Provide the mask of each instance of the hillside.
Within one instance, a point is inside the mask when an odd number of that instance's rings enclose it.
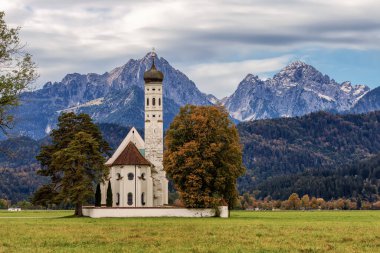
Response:
[[[243,148],[243,161],[247,168],[247,175],[240,178],[238,186],[241,193],[246,192],[256,192],[260,198],[270,195],[274,198],[287,198],[292,191],[302,194],[307,193],[325,198],[353,196],[363,192],[364,197],[369,198],[375,191],[380,192],[377,181],[379,174],[376,163],[380,150],[380,110],[369,114],[351,115],[336,115],[323,112],[313,113],[302,117],[262,120],[240,123],[238,127]],[[8,151],[12,156],[1,155],[0,160],[0,168],[4,168],[0,171],[0,198],[5,196],[14,200],[26,199],[44,179],[34,174],[38,166],[34,157],[39,151],[39,144],[48,142],[48,137],[37,141],[27,137],[20,137],[0,142],[0,148]],[[116,148],[128,132],[130,128],[108,123],[99,125],[104,137],[110,144],[112,148]],[[373,157],[377,157],[369,162],[370,168],[366,169],[365,161],[359,161]],[[363,184],[367,181],[372,183]]]
[[[351,115],[336,115],[323,112],[314,113],[301,117],[253,121],[239,124],[238,128],[244,149],[243,161],[247,167],[247,175],[239,180],[239,188],[241,192],[257,190],[260,184],[262,192],[266,188],[262,185],[268,185],[275,179],[314,170],[334,170],[357,163],[361,160],[380,153],[380,110],[369,114]],[[318,189],[318,185],[313,186]]]

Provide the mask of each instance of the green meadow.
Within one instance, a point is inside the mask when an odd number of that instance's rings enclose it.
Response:
[[[16,212],[0,211],[0,252],[380,252],[380,211],[312,211],[308,212],[296,211],[261,212],[233,211],[229,219],[215,218],[109,218],[97,219],[72,217],[73,211],[28,211]]]

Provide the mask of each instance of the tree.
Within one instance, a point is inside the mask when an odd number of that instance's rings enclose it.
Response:
[[[106,206],[108,207],[112,207],[113,201],[113,195],[111,186],[111,182],[109,182],[108,185],[107,191],[106,202]]]
[[[301,205],[305,210],[309,209],[310,203],[310,199],[308,195],[306,193],[301,199]]]
[[[300,201],[299,197],[297,193],[293,193],[289,196],[288,201],[289,209],[296,210],[298,210],[300,208],[301,204],[301,199]]]
[[[0,209],[3,209],[8,208],[8,201],[4,199],[0,199]]]
[[[95,205],[96,207],[100,207],[101,205],[101,191],[100,184],[98,183],[96,188],[95,197]]]
[[[93,186],[104,180],[108,174],[108,168],[104,165],[105,159],[103,155],[108,153],[110,149],[108,145],[103,139],[99,130],[87,114],[64,113],[58,119],[58,128],[53,130],[51,134],[52,144],[42,147],[37,159],[41,164],[41,169],[37,174],[50,177],[50,183],[41,187],[35,194],[33,200],[34,204],[39,204],[46,205],[50,204],[69,203],[75,204],[75,215],[82,216],[82,204],[89,198],[93,196]]]
[[[168,175],[173,181],[178,191],[183,202],[186,207],[212,207],[226,202],[231,209],[235,203],[238,196],[236,182],[237,178],[246,171],[242,164],[242,153],[237,130],[235,126],[230,120],[227,113],[222,107],[185,105],[187,106],[181,108],[179,113],[172,122],[167,132],[165,139],[166,150],[164,153],[164,168]]]
[[[21,45],[19,38],[19,27],[15,28],[9,28],[6,24],[4,18],[4,12],[0,12],[0,128],[5,134],[6,128],[10,128],[13,121],[13,117],[9,112],[10,109],[18,105],[19,105],[19,94],[23,91],[37,78],[36,66],[32,59],[31,55],[23,51],[23,45]]]

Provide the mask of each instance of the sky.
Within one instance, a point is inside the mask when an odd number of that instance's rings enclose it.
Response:
[[[26,45],[25,50],[31,53],[37,65],[40,76],[35,85],[37,89],[48,81],[59,81],[68,73],[103,73],[124,64],[130,59],[141,59],[154,47],[159,57],[165,58],[175,68],[180,70],[193,80],[202,92],[213,94],[219,98],[231,95],[245,76],[250,73],[265,79],[270,77],[291,62],[297,60],[304,61],[339,82],[350,81],[354,84],[365,84],[372,88],[380,86],[380,0],[213,0],[177,1],[145,0],[134,1],[122,0],[93,0],[89,1],[65,0],[0,0],[0,11],[4,11],[7,24],[12,27],[21,26],[20,37]]]

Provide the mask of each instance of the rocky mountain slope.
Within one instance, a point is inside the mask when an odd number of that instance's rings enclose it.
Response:
[[[283,69],[271,79],[263,80],[251,74],[247,75],[241,82],[235,92],[223,102],[231,116],[241,121],[246,121],[256,119],[274,118],[299,116],[307,114],[311,112],[323,110],[340,112],[349,110],[364,95],[370,90],[366,85],[357,85],[353,86],[350,82],[338,83],[334,80],[318,71],[313,67],[302,62],[298,61],[289,65]]]
[[[340,84],[311,66],[299,61],[292,63],[283,69],[271,79],[262,80],[256,76],[249,74],[243,79],[234,93],[229,97],[219,100],[211,94],[203,94],[186,75],[175,69],[163,58],[157,58],[156,65],[164,74],[163,90],[164,94],[164,127],[167,128],[181,106],[187,104],[205,105],[210,104],[223,104],[227,109],[235,122],[259,119],[301,116],[315,111],[352,112],[366,112],[380,109],[378,88],[369,93],[369,88],[364,85],[352,85],[349,81]],[[15,136],[24,135],[37,139],[44,138],[55,125],[58,115],[62,112],[74,111],[88,113],[97,123],[114,123],[125,126],[143,127],[144,82],[143,77],[144,72],[149,69],[152,63],[151,52],[139,60],[130,60],[124,65],[103,74],[68,74],[59,82],[48,82],[39,90],[23,93],[21,97],[22,105],[14,110],[15,120],[15,125],[10,133]]]
[[[55,126],[58,114],[65,111],[88,112],[97,123],[116,123],[127,126],[143,127],[143,110],[144,96],[143,87],[144,83],[143,76],[144,72],[152,66],[151,52],[144,57],[138,60],[130,60],[124,65],[103,74],[68,74],[59,82],[48,82],[39,90],[23,93],[21,97],[22,105],[14,110],[15,120],[15,127],[10,133],[16,135],[26,135],[36,139],[42,138]],[[156,57],[156,67],[165,74],[163,83],[165,128],[169,124],[181,106],[187,104],[205,105],[210,104],[206,94],[201,93],[194,83],[180,71],[174,68],[163,58]]]
[[[380,110],[380,87],[378,87],[374,89],[365,94],[353,107],[350,111],[353,113],[364,113],[373,111]]]

